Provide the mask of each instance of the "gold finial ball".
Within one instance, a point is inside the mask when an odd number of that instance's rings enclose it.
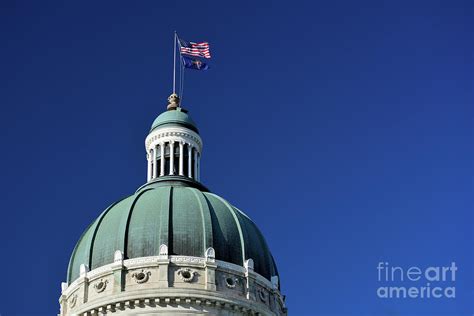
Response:
[[[167,107],[168,110],[174,110],[178,107],[179,107],[180,100],[177,94],[175,92],[168,97],[168,101],[169,103]]]

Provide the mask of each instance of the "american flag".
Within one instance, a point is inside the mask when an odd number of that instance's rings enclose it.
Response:
[[[180,53],[182,54],[206,58],[211,58],[209,47],[209,43],[207,42],[202,42],[198,43],[192,42],[187,42],[181,39],[179,39],[180,49]]]

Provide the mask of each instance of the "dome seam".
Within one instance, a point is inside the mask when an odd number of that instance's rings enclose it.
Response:
[[[241,210],[236,207],[233,208],[238,212],[240,216],[245,216],[254,227],[254,231],[258,238],[259,242],[263,247],[265,251],[262,253],[265,258],[265,260],[264,260],[267,264],[267,268],[271,278],[271,275],[272,277],[274,271],[273,266],[273,264],[269,248],[263,235],[258,228],[258,226],[246,215]]]
[[[246,256],[245,249],[246,249],[245,244],[243,232],[240,221],[232,206],[225,200],[219,196],[215,194],[209,192],[208,194],[209,194],[220,200],[231,213],[233,217],[239,232],[240,241],[241,245],[242,257],[242,265],[244,265],[246,260]]]
[[[92,264],[93,252],[95,241],[96,236],[100,225],[102,221],[108,213],[113,207],[114,206],[123,201],[129,197],[126,197],[119,200],[108,207],[99,217],[97,221],[97,224],[94,229],[93,235],[92,235],[90,244],[89,249],[88,268],[92,270]]]
[[[72,266],[75,260],[78,248],[81,243],[89,230],[92,226],[96,223],[97,219],[90,223],[81,235],[78,241],[73,249],[73,251],[69,261],[68,268],[67,278],[67,282],[69,285],[72,277]]]
[[[168,203],[167,211],[163,212],[168,214],[168,219],[167,226],[162,224],[163,226],[161,227],[166,227],[167,231],[167,240],[166,240],[169,252],[169,254],[173,254],[174,250],[173,243],[173,217],[172,219],[173,213],[173,193],[175,188],[171,186],[170,186],[169,190]]]
[[[81,236],[75,248],[71,257],[70,264],[68,267],[68,276],[69,274],[68,284],[72,283],[71,277],[73,273],[72,269],[73,267],[72,265],[76,258],[77,250],[80,244],[83,240],[82,238],[85,237],[89,229],[93,229],[93,233],[88,244],[85,248],[84,253],[85,251],[85,261],[81,263],[88,266],[88,268],[91,268],[92,252],[95,236],[99,225],[103,218],[108,212],[111,208],[126,198],[123,198],[109,205],[99,216],[92,224],[90,224]]]
[[[128,252],[127,246],[128,240],[129,226],[130,220],[136,204],[141,195],[153,189],[150,188],[142,191],[136,195],[134,199],[129,208],[125,223],[123,228],[123,226],[122,222],[120,226],[117,230],[118,234],[117,242],[119,243],[122,242],[122,245],[118,244],[116,244],[116,249],[114,250],[121,250],[126,259],[128,255],[127,250]],[[120,237],[122,236],[121,232],[123,232],[123,238]],[[121,247],[122,249],[119,248]]]
[[[206,251],[208,247],[213,247],[213,242],[212,235],[213,237],[212,223],[210,217],[210,211],[206,203],[208,217],[205,219],[204,210],[204,202],[203,204],[201,198],[198,194],[196,189],[188,189],[192,191],[196,198],[198,202],[200,210],[202,222],[203,234],[203,253],[202,255],[204,256]],[[206,219],[208,220],[207,222]]]

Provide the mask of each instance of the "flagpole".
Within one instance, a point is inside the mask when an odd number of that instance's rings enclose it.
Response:
[[[179,60],[180,66],[180,104],[182,104],[182,100],[184,93],[184,77],[185,71],[182,60],[182,56],[180,54],[180,62]]]
[[[173,50],[174,54],[173,57],[173,94],[175,94],[175,89],[176,83],[175,85],[176,75],[176,30],[174,33],[174,46]]]

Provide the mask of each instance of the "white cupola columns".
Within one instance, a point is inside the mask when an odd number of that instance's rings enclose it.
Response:
[[[157,128],[149,133],[145,141],[146,154],[148,167],[147,172],[147,181],[149,182],[160,177],[169,176],[178,176],[190,178],[199,181],[200,177],[199,169],[202,146],[202,141],[199,135],[194,131],[181,125],[170,125]]]
[[[197,151],[194,151],[194,177],[197,181],[199,180],[198,177],[198,155]]]
[[[150,157],[150,153],[147,153],[147,179],[153,178],[152,177],[152,157]]]
[[[169,175],[174,175],[174,160],[175,154],[174,145],[174,141],[171,141],[170,144],[170,148],[169,152],[170,152],[169,158],[170,156],[170,161],[169,168],[170,172]]]
[[[182,176],[184,175],[184,144],[185,143],[181,142],[179,144],[179,175]]]
[[[192,146],[188,146],[188,177],[191,178],[192,178],[192,157],[191,159],[192,155]]]
[[[152,155],[152,163],[153,169],[152,174],[152,178],[155,178],[157,175],[157,162],[156,164],[157,158],[157,146],[155,146],[151,149]]]
[[[165,159],[161,159],[160,162],[160,176],[164,176],[165,174]],[[165,155],[165,144],[163,143],[161,143],[160,146],[161,157],[164,157]],[[156,178],[156,174],[155,177],[153,178]],[[149,180],[151,180],[150,178]]]

